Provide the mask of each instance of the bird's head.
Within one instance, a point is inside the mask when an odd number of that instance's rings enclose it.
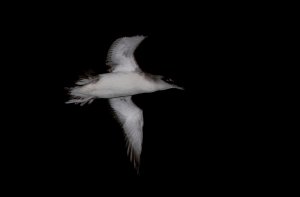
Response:
[[[174,80],[173,80],[170,78],[162,76],[157,76],[157,80],[156,83],[157,83],[159,88],[162,90],[170,89],[173,88],[183,90],[185,89],[175,84]]]

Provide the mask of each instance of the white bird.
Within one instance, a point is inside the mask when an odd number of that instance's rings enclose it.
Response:
[[[116,40],[111,46],[108,52],[107,59],[107,64],[110,68],[110,73],[100,74],[95,77],[90,77],[82,78],[76,82],[76,86],[70,89],[69,94],[71,95],[71,99],[65,103],[73,103],[83,105],[87,103],[91,103],[95,98],[107,98],[117,117],[123,128],[125,134],[127,147],[127,153],[131,161],[136,169],[139,169],[141,150],[142,152],[143,130],[143,111],[133,103],[131,99],[132,95],[147,93],[174,88],[183,90],[184,89],[174,84],[172,80],[163,77],[159,75],[152,75],[141,71],[134,57],[134,52],[138,45],[142,42],[145,37],[143,36],[134,36],[132,37],[123,37]]]

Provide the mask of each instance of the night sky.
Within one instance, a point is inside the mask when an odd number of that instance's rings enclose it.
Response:
[[[242,160],[238,159],[245,154],[238,146],[248,140],[241,130],[246,131],[249,125],[242,126],[244,119],[240,112],[248,107],[249,103],[243,103],[245,85],[239,84],[240,79],[246,76],[245,69],[238,64],[243,54],[239,49],[239,44],[231,26],[224,25],[221,21],[216,28],[205,22],[199,22],[198,26],[182,26],[175,24],[162,28],[144,25],[133,25],[112,29],[101,28],[83,21],[78,23],[72,23],[63,28],[62,45],[59,50],[63,60],[59,69],[62,74],[63,82],[62,87],[70,87],[83,72],[105,73],[107,68],[105,64],[106,53],[110,45],[115,39],[123,36],[144,35],[148,36],[135,52],[137,61],[143,71],[170,77],[181,86],[185,87],[185,91],[170,90],[148,94],[137,95],[133,97],[134,102],[144,111],[144,138],[140,177],[167,177],[181,175],[203,174],[207,178],[214,176],[220,177],[241,166]],[[61,146],[63,147],[61,155],[65,164],[66,173],[72,174],[74,168],[82,176],[90,176],[94,173],[136,177],[135,172],[126,156],[124,138],[121,128],[113,117],[112,113],[105,99],[98,99],[91,105],[82,107],[62,104],[60,114],[63,118]],[[64,90],[62,102],[68,98]],[[236,140],[240,135],[241,139]],[[181,28],[186,28],[183,32]]]
[[[19,172],[27,175],[36,174],[37,180],[52,177],[59,186],[67,183],[76,185],[85,184],[99,184],[109,177],[115,180],[125,180],[140,184],[152,178],[154,182],[170,181],[178,184],[193,177],[204,187],[211,187],[216,184],[241,184],[245,177],[254,176],[261,167],[258,162],[265,156],[258,150],[262,145],[256,125],[259,120],[256,109],[259,97],[252,94],[256,79],[252,74],[260,70],[256,58],[261,47],[256,46],[259,32],[248,17],[239,13],[230,13],[212,10],[199,13],[191,12],[184,17],[179,13],[171,15],[160,13],[161,17],[155,17],[146,14],[138,16],[119,15],[118,20],[106,14],[96,12],[70,11],[54,13],[32,23],[21,22],[20,30],[26,32],[20,40],[26,39],[20,50],[27,50],[24,60],[28,63],[25,68],[21,66],[18,75],[23,76],[29,89],[23,103],[18,105],[18,118],[28,117],[30,121],[24,121],[23,126],[30,129],[25,133],[19,133],[17,140],[22,148],[15,148],[19,157],[18,162],[25,163]],[[135,52],[137,62],[143,71],[170,77],[179,85],[184,87],[185,91],[171,90],[133,96],[133,100],[144,112],[144,138],[141,158],[140,175],[137,175],[126,154],[125,142],[123,132],[113,115],[106,99],[97,99],[92,104],[81,107],[76,105],[65,105],[68,97],[65,87],[71,87],[81,75],[87,72],[96,74],[105,73],[107,69],[105,62],[107,51],[113,41],[121,36],[148,35]]]

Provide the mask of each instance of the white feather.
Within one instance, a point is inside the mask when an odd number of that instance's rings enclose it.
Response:
[[[124,130],[125,135],[127,142],[127,153],[130,158],[131,161],[137,169],[139,168],[140,158],[141,153],[142,149],[143,131],[143,114],[142,110],[135,105],[132,101],[130,95],[129,97],[115,98],[109,99],[109,102],[115,113]]]
[[[135,36],[133,37],[125,37],[117,39],[111,46],[108,52],[107,59],[106,61],[108,66],[110,66],[110,71],[113,72],[131,72],[139,70],[139,67],[136,62],[134,56],[134,52],[138,45],[143,41],[145,37],[143,36]]]

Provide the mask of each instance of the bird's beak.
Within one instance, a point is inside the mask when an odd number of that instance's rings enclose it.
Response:
[[[184,88],[176,85],[173,85],[173,88],[181,90],[184,90]]]

